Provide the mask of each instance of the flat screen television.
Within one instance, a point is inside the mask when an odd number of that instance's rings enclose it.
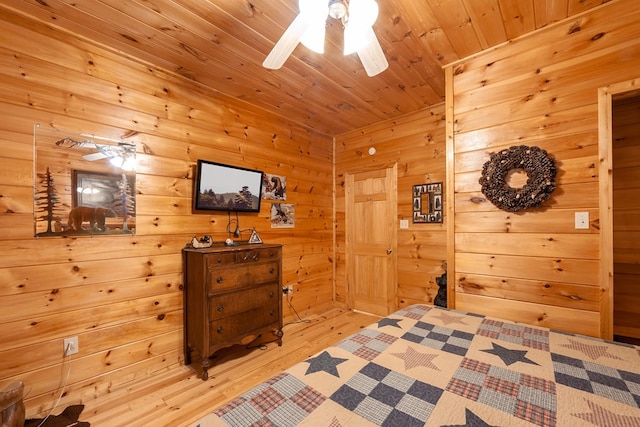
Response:
[[[263,175],[262,171],[255,170],[198,159],[197,164],[193,202],[193,211],[211,211],[256,212],[260,210]]]

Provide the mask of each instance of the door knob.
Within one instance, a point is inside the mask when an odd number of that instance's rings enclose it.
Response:
[[[388,255],[392,253],[392,249],[391,248],[388,248],[387,247],[386,252]]]

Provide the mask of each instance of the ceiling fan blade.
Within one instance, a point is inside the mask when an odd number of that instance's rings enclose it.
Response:
[[[280,69],[284,63],[291,54],[298,44],[306,30],[309,23],[309,14],[301,14],[303,13],[297,15],[297,16],[285,31],[264,61],[263,66],[270,69]]]
[[[81,140],[83,141],[73,139],[69,137],[65,137],[55,142],[55,145],[60,146],[67,148],[75,148],[73,147],[82,148],[97,148],[94,142],[90,140]]]
[[[110,145],[108,144],[95,144],[96,152],[84,155],[83,156],[84,159],[90,161],[98,160],[106,158],[123,157],[125,151],[131,151],[131,146],[127,144]]]
[[[98,152],[87,154],[82,156],[85,160],[92,161],[103,159],[109,157],[109,156],[102,152],[98,151]]]
[[[372,77],[387,69],[389,65],[382,49],[372,27],[367,28],[366,37],[370,40],[365,46],[357,50],[357,53],[363,65],[368,76]]]

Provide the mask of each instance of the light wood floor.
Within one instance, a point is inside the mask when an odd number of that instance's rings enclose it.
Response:
[[[209,381],[202,381],[190,366],[180,366],[86,403],[79,421],[89,421],[92,427],[109,426],[188,426],[218,407],[281,371],[311,356],[326,347],[336,343],[355,332],[377,321],[378,317],[345,310],[334,309],[326,313],[306,318],[309,323],[290,324],[285,327],[283,344],[280,348],[274,343],[267,344],[266,349],[255,348],[250,350],[237,346],[218,352],[209,371]]]

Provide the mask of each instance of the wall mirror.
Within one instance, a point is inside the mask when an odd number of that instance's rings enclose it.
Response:
[[[440,182],[436,183],[432,183],[416,185],[413,186],[413,223],[442,223],[443,219],[442,211],[443,207],[443,201],[442,197],[443,183]]]
[[[117,139],[85,134],[78,134],[34,125],[34,228],[36,237],[134,234],[136,229],[135,200],[135,165],[136,143],[130,138]]]

